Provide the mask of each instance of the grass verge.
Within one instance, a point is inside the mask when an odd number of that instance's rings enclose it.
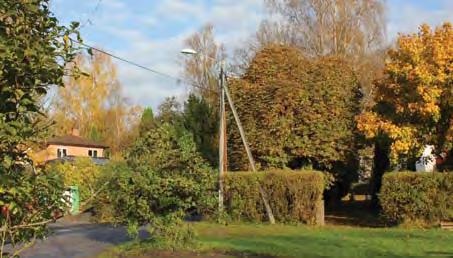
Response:
[[[237,224],[225,226],[209,223],[193,223],[198,235],[197,239],[199,244],[195,251],[182,250],[178,252],[159,251],[154,249],[146,242],[121,246],[116,248],[114,252],[110,251],[101,257],[217,257],[221,258],[232,257],[299,257],[303,258],[328,257],[453,257],[453,232],[432,229],[430,230],[394,228],[359,228],[339,226],[314,227],[302,226],[278,225]]]

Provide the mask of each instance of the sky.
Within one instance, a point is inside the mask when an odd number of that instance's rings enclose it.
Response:
[[[82,27],[81,32],[84,42],[139,64],[179,78],[182,72],[180,62],[185,57],[180,54],[180,50],[184,47],[183,40],[208,23],[214,25],[216,39],[230,51],[243,45],[247,40],[257,29],[260,22],[267,14],[263,4],[264,0],[51,0],[51,9],[63,25],[73,21],[79,21]],[[425,23],[435,26],[445,21],[453,21],[453,0],[387,0],[387,37],[389,41],[394,40],[398,32],[408,33],[415,32],[420,24]],[[114,60],[118,67],[119,79],[123,86],[124,94],[131,104],[155,107],[166,97],[175,96],[182,99],[187,91],[187,86],[173,79],[159,75],[150,72],[120,61]]]

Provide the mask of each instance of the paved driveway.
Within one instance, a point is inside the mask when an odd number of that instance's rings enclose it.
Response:
[[[130,239],[127,235],[125,227],[114,227],[110,225],[103,225],[86,223],[60,222],[51,226],[53,232],[46,240],[38,241],[32,248],[28,249],[21,254],[21,258],[64,258],[87,257],[94,257],[110,247],[129,241]],[[141,231],[141,236],[145,235],[145,233]]]

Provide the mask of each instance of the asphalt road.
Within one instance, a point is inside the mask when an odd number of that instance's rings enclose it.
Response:
[[[102,224],[81,223],[67,222],[59,222],[50,226],[53,232],[47,239],[37,241],[34,246],[21,253],[21,258],[65,258],[94,257],[109,248],[131,240],[127,235],[126,229],[123,227],[114,227],[110,225]],[[141,232],[142,236],[146,234],[145,232]]]

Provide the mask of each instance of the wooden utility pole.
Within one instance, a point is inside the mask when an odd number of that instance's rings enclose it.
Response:
[[[221,96],[222,100],[221,115],[222,123],[221,130],[223,130],[223,164],[223,174],[227,173],[228,168],[227,149],[227,121],[226,117],[225,100],[225,94],[226,78],[225,65],[225,61],[222,61],[221,65],[221,69],[220,73],[221,77],[220,83],[221,81]]]
[[[226,156],[226,147],[225,149],[226,141],[226,137],[225,130],[226,126],[225,105],[225,93],[224,82],[225,84],[224,75],[224,63],[222,62],[220,70],[219,78],[220,94],[219,98],[220,100],[220,107],[219,109],[220,113],[219,122],[220,120],[219,133],[219,182],[218,180],[219,188],[219,197],[218,195],[219,203],[219,210],[223,212],[224,204],[224,183],[223,185],[226,162],[225,158]]]

